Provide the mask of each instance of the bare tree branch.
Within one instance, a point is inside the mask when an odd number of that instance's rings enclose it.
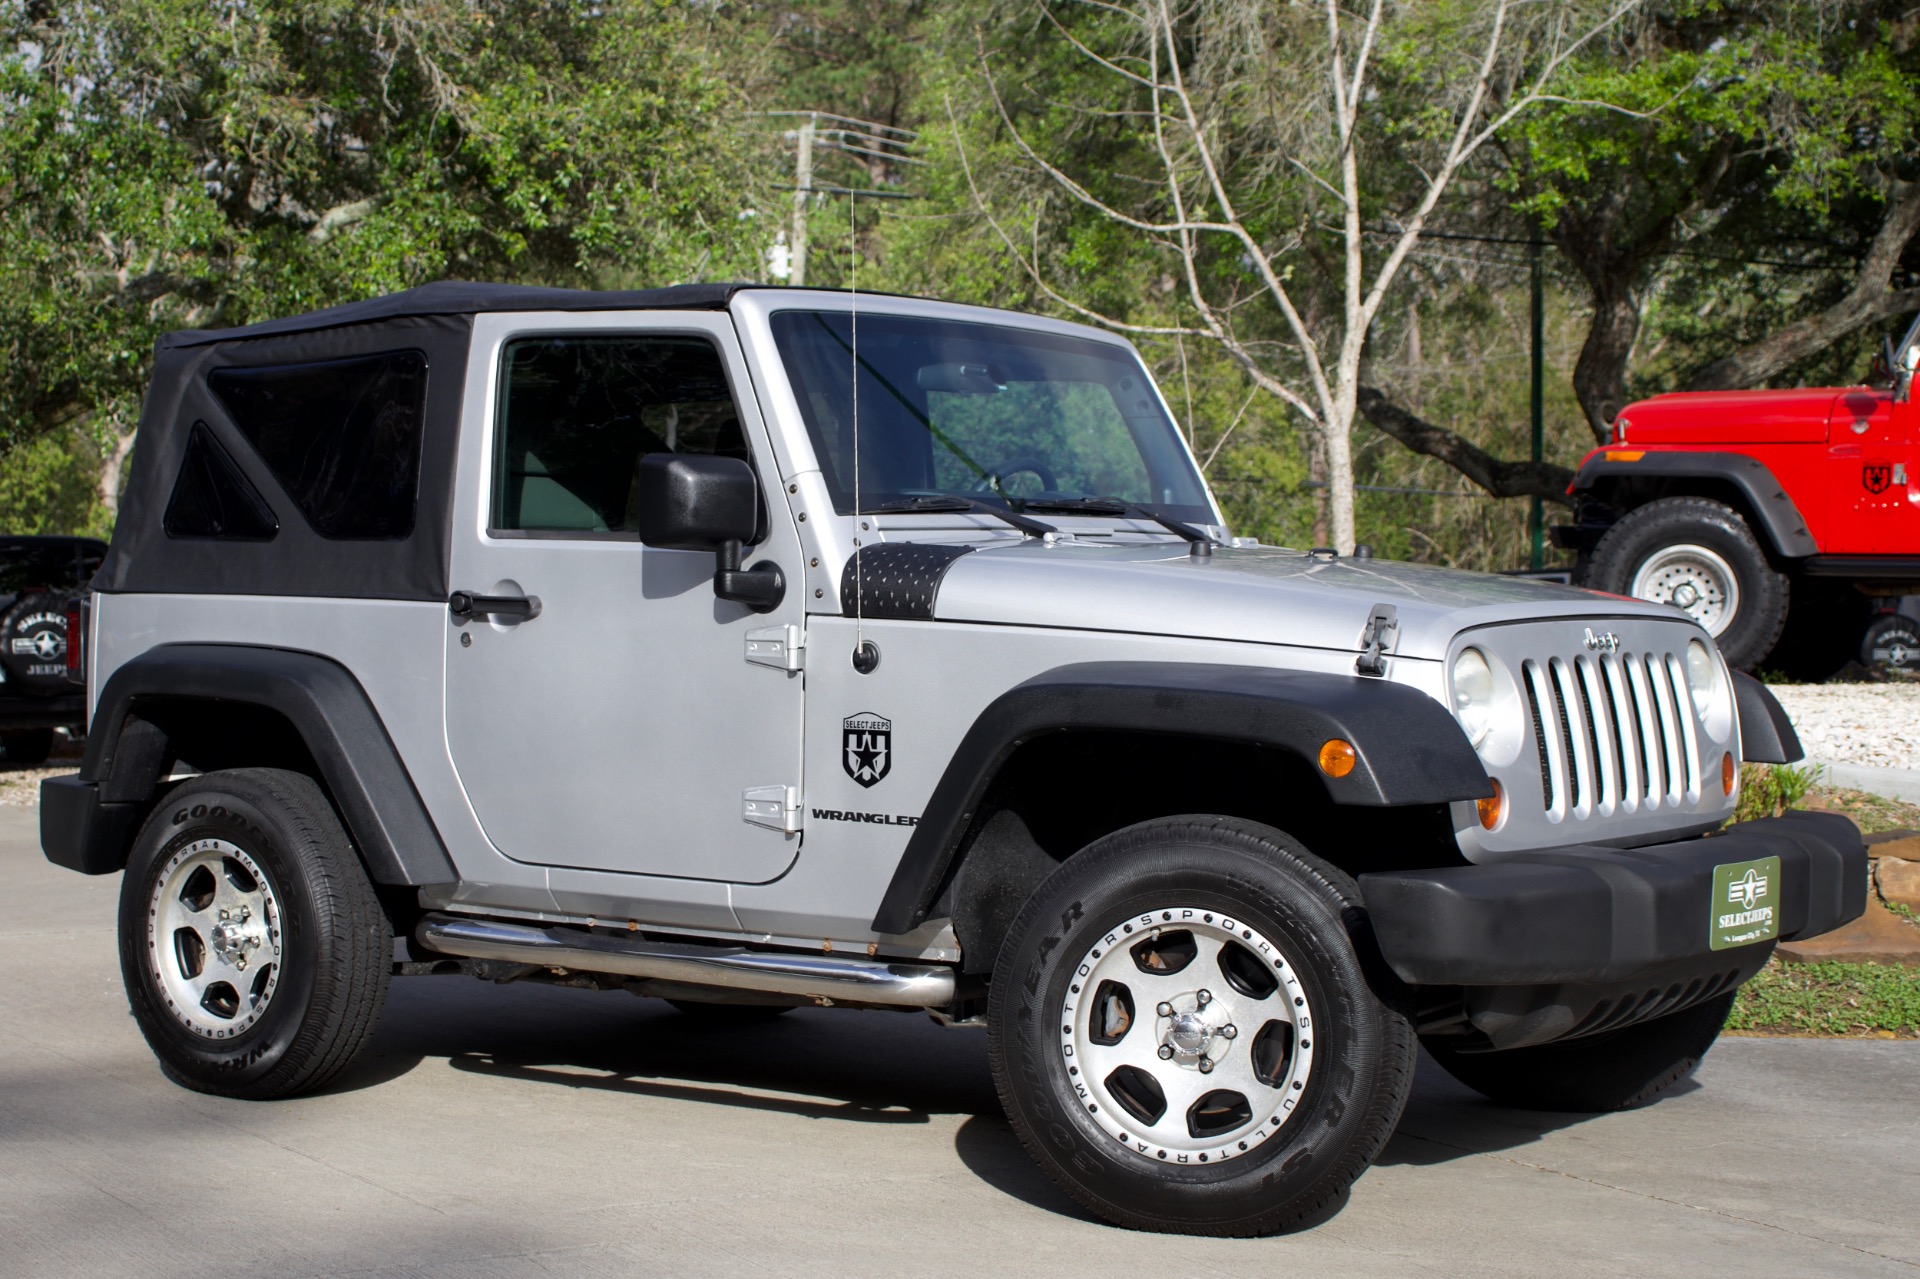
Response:
[[[1565,490],[1573,478],[1573,471],[1549,462],[1501,461],[1456,433],[1429,422],[1390,402],[1378,388],[1362,385],[1358,390],[1358,408],[1370,423],[1411,450],[1441,460],[1494,497],[1537,497],[1566,507],[1572,504]]]

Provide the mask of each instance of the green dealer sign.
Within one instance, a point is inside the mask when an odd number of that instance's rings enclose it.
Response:
[[[1710,946],[1715,951],[1774,939],[1779,933],[1780,875],[1780,858],[1771,857],[1752,861],[1719,865],[1714,868],[1710,921]]]

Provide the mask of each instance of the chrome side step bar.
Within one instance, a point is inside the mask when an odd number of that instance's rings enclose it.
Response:
[[[950,1006],[956,993],[953,969],[827,954],[816,955],[754,951],[743,948],[643,941],[560,926],[546,928],[432,913],[421,920],[414,935],[423,947],[448,955],[832,1001],[928,1008]]]

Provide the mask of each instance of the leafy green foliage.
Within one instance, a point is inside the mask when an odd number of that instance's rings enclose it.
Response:
[[[105,444],[128,427],[107,410],[141,392],[153,339],[170,328],[226,325],[306,310],[452,276],[562,283],[658,283],[754,270],[753,178],[735,101],[710,59],[699,12],[664,0],[622,0],[586,8],[524,0],[430,0],[399,6],[297,1],[111,0],[96,4],[0,1],[0,325],[8,346],[0,370],[0,450],[84,421]]]
[[[1818,780],[1820,770],[1815,767],[1798,767],[1779,765],[1742,765],[1734,822],[1777,816],[1803,806],[1809,792]]]

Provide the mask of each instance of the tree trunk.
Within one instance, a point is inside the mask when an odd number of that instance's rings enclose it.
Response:
[[[124,467],[134,445],[137,431],[131,429],[122,434],[116,434],[112,447],[103,451],[98,486],[98,497],[101,505],[111,519],[116,517]]]
[[[1512,462],[1498,459],[1456,433],[1427,421],[1393,403],[1377,388],[1362,386],[1358,394],[1358,408],[1370,423],[1413,451],[1442,461],[1496,498],[1535,497],[1564,506],[1571,505],[1566,490],[1574,474],[1567,468],[1545,462]]]

